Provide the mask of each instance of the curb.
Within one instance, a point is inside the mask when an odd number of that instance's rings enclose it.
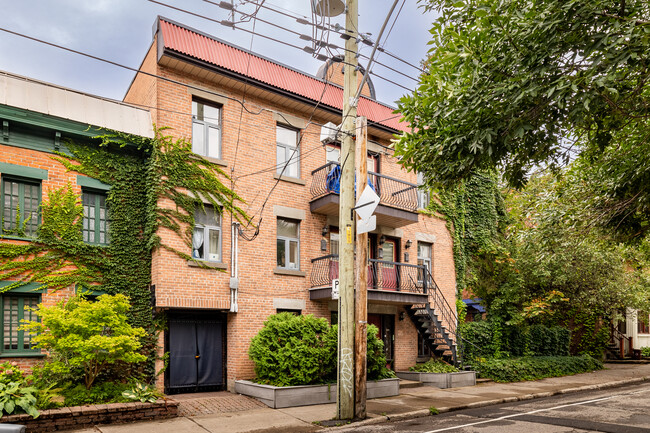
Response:
[[[650,380],[650,377],[645,377],[626,379],[617,381],[558,390],[502,398],[498,399],[475,402],[451,407],[445,407],[437,408],[439,414],[467,409],[477,408],[499,404],[530,400],[534,399],[579,392],[612,388],[631,384],[640,383]],[[343,431],[347,429],[393,421],[400,421],[422,417],[431,416],[428,409],[421,409],[419,410],[397,414],[389,416],[383,415],[338,427],[326,427],[328,431]]]

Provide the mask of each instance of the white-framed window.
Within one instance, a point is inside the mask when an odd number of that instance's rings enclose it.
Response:
[[[299,178],[300,174],[299,165],[298,131],[281,125],[276,125],[276,144],[277,166],[276,173],[285,176]]]
[[[221,108],[222,107],[193,99],[192,104],[192,151],[197,154],[204,156],[216,158],[221,158]]]
[[[195,224],[192,242],[192,256],[194,259],[215,262],[222,262],[222,245],[221,222],[221,214],[212,206],[208,205],[204,205],[204,209],[198,207],[195,212]]]
[[[432,258],[433,246],[431,243],[423,242],[417,242],[417,262],[418,266],[423,266],[430,274],[432,269]],[[422,282],[426,276],[424,271],[418,269],[418,282]]]
[[[297,220],[282,218],[277,218],[277,268],[298,270],[299,268],[300,247],[299,234],[300,222]]]
[[[336,162],[340,163],[340,156],[341,150],[339,146],[331,145],[331,144],[326,146],[326,162]]]
[[[417,192],[418,196],[418,207],[424,209],[428,208],[430,201],[430,195],[429,190],[424,184],[424,177],[422,173],[417,173],[417,180],[418,188]]]

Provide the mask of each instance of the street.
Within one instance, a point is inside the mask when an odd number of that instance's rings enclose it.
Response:
[[[451,412],[434,416],[367,426],[353,426],[342,431],[367,432],[412,432],[433,433],[442,432],[463,433],[478,432],[484,433],[537,432],[596,432],[629,433],[650,432],[650,383],[557,396],[527,401],[517,402]]]

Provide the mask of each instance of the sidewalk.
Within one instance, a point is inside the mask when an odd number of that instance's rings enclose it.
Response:
[[[502,384],[486,383],[471,387],[444,389],[429,387],[408,388],[401,391],[399,396],[368,400],[367,405],[368,418],[354,425],[363,425],[427,416],[431,407],[435,407],[440,413],[450,411],[549,396],[559,394],[618,386],[650,380],[650,364],[606,364],[605,370],[577,375],[533,381]],[[122,425],[101,425],[92,429],[76,430],[77,433],[124,433],[128,432],[147,433],[207,433],[228,432],[232,433],[268,431],[273,432],[297,432],[336,431],[336,427],[327,429],[314,423],[332,419],[335,415],[335,404],[330,404],[280,409],[271,409],[254,400],[243,396],[223,392],[206,394],[186,395],[176,397],[180,404],[181,417],[175,419]]]

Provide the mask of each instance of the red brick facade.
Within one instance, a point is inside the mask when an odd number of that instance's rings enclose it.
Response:
[[[247,355],[249,342],[262,326],[264,321],[283,301],[303,305],[301,314],[311,314],[329,319],[335,303],[331,301],[311,301],[309,292],[312,259],[328,254],[320,249],[322,239],[329,240],[320,233],[324,226],[338,225],[336,220],[310,211],[312,171],[326,163],[326,152],[319,140],[321,125],[329,121],[337,122],[338,116],[250,83],[229,79],[210,69],[163,57],[157,62],[157,44],[155,40],[141,65],[142,70],[183,84],[153,78],[140,74],[134,80],[125,98],[125,102],[150,106],[156,125],[170,127],[169,134],[191,140],[192,128],[191,104],[193,97],[216,102],[222,109],[222,167],[233,178],[233,187],[247,202],[242,206],[258,222],[262,219],[259,236],[253,241],[239,240],[239,271],[238,312],[227,314],[226,372],[228,388],[232,389],[234,380],[254,377],[253,366]],[[228,215],[224,215],[222,225],[222,255],[225,272],[195,267],[166,250],[157,251],[153,262],[152,277],[156,290],[156,306],[161,309],[208,309],[225,310],[230,309],[231,221]],[[451,238],[443,220],[419,214],[418,221],[398,229],[377,227],[388,236],[394,236],[399,240],[400,261],[404,261],[404,252],[409,253],[409,263],[417,264],[416,241],[418,232],[434,238],[432,274],[450,304],[455,305],[455,274]],[[276,214],[273,209],[279,206],[289,208],[305,217],[300,222],[300,262],[298,275],[285,275],[276,271]],[[299,180],[278,180],[276,173],[276,125],[282,122],[283,116],[306,126],[301,128]],[[417,331],[408,317],[400,321],[401,305],[370,305],[369,312],[394,315],[395,331],[394,344],[396,369],[405,369],[415,364],[417,356]],[[390,134],[372,127],[369,131],[369,139],[380,144],[372,148],[379,151],[380,173],[413,183],[417,181],[415,174],[403,171],[389,146]],[[176,236],[164,231],[160,233],[164,242],[173,242]],[[261,206],[276,183],[275,187],[262,212]],[[189,88],[185,84],[206,90],[202,92]],[[413,246],[409,249],[404,245],[410,239]],[[244,100],[246,109],[238,102]]]

